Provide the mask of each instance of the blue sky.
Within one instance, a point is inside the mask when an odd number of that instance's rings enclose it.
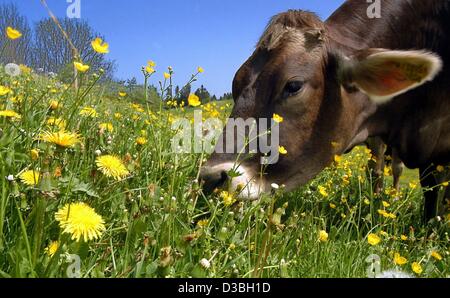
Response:
[[[87,20],[95,31],[102,33],[110,45],[109,59],[116,60],[118,66],[116,77],[123,79],[136,77],[141,81],[140,68],[150,59],[156,61],[158,72],[152,80],[153,85],[162,77],[162,73],[168,66],[172,66],[175,72],[174,81],[182,86],[199,65],[206,69],[194,87],[204,84],[210,92],[220,95],[231,90],[231,84],[234,74],[240,66],[251,54],[258,39],[271,16],[289,9],[303,9],[315,12],[324,20],[345,1],[343,0],[81,0],[81,18]],[[0,0],[0,3],[16,2],[21,13],[28,17],[30,24],[48,16],[38,0]],[[68,5],[67,0],[47,0],[48,5],[58,17],[65,17]]]

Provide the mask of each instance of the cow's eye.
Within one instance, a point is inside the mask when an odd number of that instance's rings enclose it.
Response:
[[[295,94],[301,90],[303,86],[303,82],[301,81],[291,81],[287,83],[284,90],[287,95],[291,95]]]

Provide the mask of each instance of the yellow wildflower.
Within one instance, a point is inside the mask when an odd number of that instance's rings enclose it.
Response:
[[[319,230],[319,241],[322,242],[326,242],[328,239],[328,234],[325,230],[321,230],[320,232]]]
[[[440,252],[434,251],[432,251],[431,254],[432,257],[439,261],[440,261],[444,258],[438,253]]]
[[[188,98],[188,104],[191,106],[196,107],[201,105],[201,102],[199,97],[198,96],[194,94],[190,94]]]
[[[233,195],[226,191],[222,191],[220,194],[220,199],[221,197],[223,201],[225,206],[229,206],[235,203],[236,201],[236,200]]]
[[[328,193],[325,187],[321,186],[318,186],[319,193],[324,197],[328,197],[329,194]]]
[[[169,73],[165,72],[164,71],[163,75],[166,80],[170,78],[171,76]]]
[[[79,72],[83,73],[89,70],[90,66],[88,65],[84,65],[83,63],[77,62],[75,62],[73,63],[75,67]]]
[[[199,73],[203,73],[204,71],[204,69],[203,68],[199,66],[197,69],[197,70]]]
[[[367,240],[368,238],[368,243],[373,246],[374,246],[380,243],[381,239],[380,237],[375,234],[371,233],[370,235],[369,233]]]
[[[440,172],[444,172],[445,168],[444,166],[440,165],[439,164],[436,168],[436,171],[442,173]]]
[[[399,253],[395,253],[394,256],[394,262],[396,265],[400,265],[401,266],[407,263],[407,259],[406,258],[401,256]]]
[[[39,183],[40,177],[41,176],[40,172],[32,170],[28,170],[19,175],[19,177],[22,182],[23,183],[29,186],[35,186]]]
[[[286,155],[288,152],[285,148],[284,146],[279,146],[279,153],[283,155]]]
[[[62,130],[58,132],[49,132],[47,131],[42,133],[39,139],[43,140],[43,141],[48,143],[52,143],[59,146],[68,148],[71,147],[75,146],[76,144],[80,143],[80,138],[78,134],[77,133],[67,132]]]
[[[97,37],[96,39],[91,42],[92,47],[96,53],[105,54],[109,53],[109,44],[105,42],[100,38]]]
[[[421,266],[418,262],[413,262],[411,266],[411,267],[413,271],[414,272],[419,275],[423,272],[423,270]]]
[[[129,173],[129,172],[125,166],[119,158],[115,156],[111,155],[105,155],[103,156],[97,157],[96,162],[97,165],[99,169],[102,173],[108,177],[112,177],[117,180],[120,180],[130,174]]]
[[[14,40],[20,38],[22,35],[22,33],[18,30],[8,26],[6,30],[6,34],[9,39]]]
[[[3,96],[11,92],[11,89],[8,87],[0,85],[0,96]]]
[[[21,115],[14,111],[10,110],[2,110],[4,111],[0,111],[0,117],[12,118],[21,119]]]
[[[138,137],[136,140],[136,144],[139,145],[144,145],[148,142],[146,138],[144,137]]]
[[[72,235],[71,239],[79,242],[81,238],[86,242],[89,240],[98,239],[106,228],[105,229],[104,221],[101,216],[96,213],[94,209],[84,203],[80,202],[76,203],[66,204],[63,208],[59,209],[55,215],[55,219],[59,222],[60,227],[63,229],[63,233],[71,234]]]
[[[47,246],[44,251],[48,256],[53,257],[54,255],[57,251],[59,247],[59,241],[53,241]]]
[[[274,122],[278,123],[282,123],[284,120],[285,119],[281,116],[275,113],[274,112],[272,119],[273,117]]]
[[[112,132],[114,131],[114,128],[112,123],[101,123],[100,125],[99,123],[99,128],[101,131],[105,131]]]
[[[34,161],[38,159],[39,157],[39,151],[36,149],[32,149],[30,152],[32,160]]]

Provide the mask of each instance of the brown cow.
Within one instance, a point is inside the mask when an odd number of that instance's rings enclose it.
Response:
[[[284,121],[280,126],[280,142],[288,151],[277,163],[263,168],[262,175],[259,155],[213,154],[200,173],[207,189],[218,187],[230,180],[227,175],[238,159],[238,167],[234,170],[242,174],[226,184],[233,190],[244,184],[240,198],[257,199],[261,193],[269,191],[271,183],[284,184],[289,191],[306,183],[332,162],[334,155],[339,155],[364,142],[371,136],[378,136],[397,153],[408,168],[420,168],[422,185],[428,188],[440,183],[432,173],[436,164],[447,165],[450,161],[450,67],[446,67],[450,60],[450,1],[434,0],[382,0],[382,18],[370,19],[367,15],[367,1],[351,0],[346,2],[324,23],[312,13],[292,10],[273,17],[257,45],[253,54],[236,73],[233,84],[233,95],[235,102],[230,118],[271,118],[274,113],[284,116]],[[429,220],[437,214],[437,191],[425,192],[425,219]]]

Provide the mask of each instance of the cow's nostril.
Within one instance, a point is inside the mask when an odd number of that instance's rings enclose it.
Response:
[[[220,187],[224,185],[228,178],[228,175],[226,171],[220,170],[214,170],[210,168],[203,168],[200,174],[200,180],[202,181],[203,185],[203,191],[205,194],[209,194],[213,192],[215,189]]]

